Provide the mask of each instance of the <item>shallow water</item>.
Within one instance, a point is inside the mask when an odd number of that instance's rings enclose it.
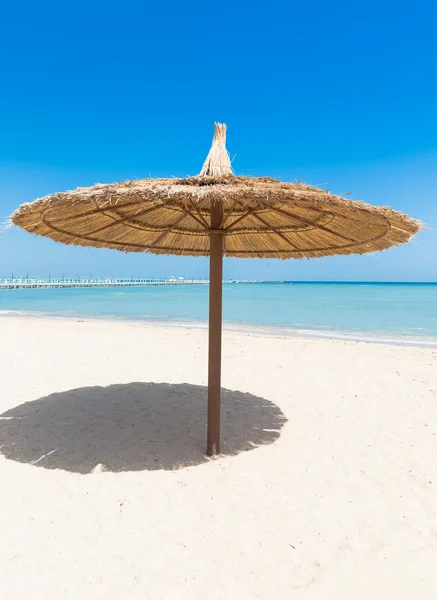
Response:
[[[408,343],[437,344],[437,284],[323,283],[285,283],[225,284],[223,294],[223,319],[228,328],[250,328],[273,329],[279,333],[295,333],[363,339],[389,340]],[[206,324],[208,313],[208,285],[182,285],[181,286],[106,288],[39,289],[0,290],[0,313],[36,313],[40,315],[128,319],[177,324],[184,323],[201,326]]]

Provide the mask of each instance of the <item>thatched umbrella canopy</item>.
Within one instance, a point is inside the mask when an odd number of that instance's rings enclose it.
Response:
[[[227,126],[216,123],[212,146],[200,173],[197,177],[148,179],[110,184],[102,184],[51,195],[21,206],[12,216],[13,223],[32,233],[49,237],[61,243],[115,249],[127,252],[142,252],[194,256],[210,256],[210,312],[208,406],[208,454],[219,453],[220,421],[221,314],[222,294],[222,257],[227,256],[243,258],[310,258],[344,254],[362,254],[385,249],[408,241],[421,227],[420,222],[387,207],[376,207],[344,198],[302,183],[285,183],[268,177],[252,178],[234,175],[225,143]]]

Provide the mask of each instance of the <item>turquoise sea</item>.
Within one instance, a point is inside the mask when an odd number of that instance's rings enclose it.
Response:
[[[353,338],[437,346],[437,284],[349,283],[284,283],[230,283],[224,285],[223,312],[225,327],[232,329],[248,328],[262,330],[274,330],[278,333]],[[30,289],[0,290],[0,314],[29,313],[54,316],[108,318],[151,321],[155,323],[188,324],[195,326],[206,326],[208,313],[208,285],[182,285],[181,286],[108,288]]]

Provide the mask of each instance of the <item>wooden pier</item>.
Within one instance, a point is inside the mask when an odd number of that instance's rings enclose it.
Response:
[[[128,287],[151,286],[167,286],[190,285],[208,284],[210,281],[203,279],[184,279],[180,278],[160,279],[144,279],[140,278],[136,279],[100,278],[40,278],[18,277],[0,277],[0,289],[47,288],[73,288],[96,287]]]

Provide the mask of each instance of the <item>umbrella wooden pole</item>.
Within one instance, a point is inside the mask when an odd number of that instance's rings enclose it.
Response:
[[[221,356],[222,334],[222,276],[223,254],[223,233],[210,232],[210,266],[209,299],[209,354],[208,377],[208,415],[207,438],[207,455],[212,456],[220,454],[220,411],[221,389]]]

